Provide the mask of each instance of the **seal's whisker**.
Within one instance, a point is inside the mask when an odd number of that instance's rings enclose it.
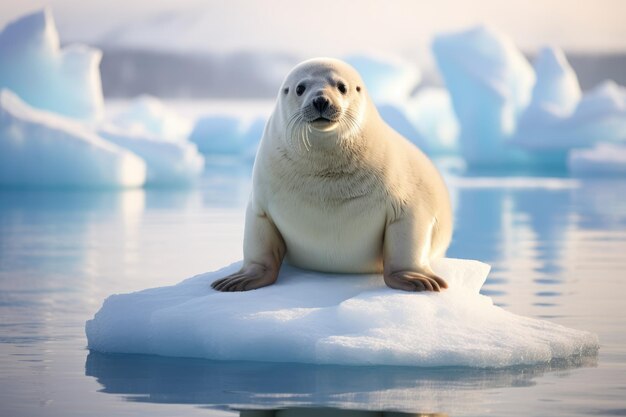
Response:
[[[312,129],[310,125],[311,124],[307,124],[307,128],[305,134],[306,143],[308,144],[309,148],[313,147],[312,146],[311,143],[309,139],[309,134],[312,130]]]

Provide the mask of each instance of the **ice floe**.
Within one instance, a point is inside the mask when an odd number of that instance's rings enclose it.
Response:
[[[218,360],[242,360],[325,364],[431,366],[504,367],[515,365],[545,363],[561,358],[595,353],[598,348],[597,337],[591,333],[570,329],[550,322],[515,315],[495,306],[490,298],[478,293],[489,272],[489,265],[470,260],[442,259],[433,264],[435,271],[448,280],[450,288],[442,293],[408,293],[387,288],[379,275],[322,274],[283,265],[277,284],[254,291],[233,293],[217,292],[210,287],[211,282],[237,270],[241,264],[234,264],[221,270],[193,277],[176,285],[109,297],[94,318],[85,324],[89,348],[97,351],[152,354],[168,356],[206,358]]]

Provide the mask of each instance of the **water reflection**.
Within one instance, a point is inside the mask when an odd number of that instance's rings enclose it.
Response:
[[[286,408],[275,410],[241,410],[239,414],[242,417],[444,417],[448,414],[436,413],[409,413],[390,411],[375,411],[353,410],[345,410],[334,408]]]
[[[527,366],[502,369],[373,367],[328,366],[296,364],[247,362],[221,362],[197,359],[175,358],[141,355],[104,354],[92,351],[88,354],[85,374],[97,378],[106,393],[121,395],[129,401],[180,404],[194,404],[221,409],[282,409],[290,407],[330,407],[349,410],[392,411],[430,413],[485,412],[483,394],[489,389],[509,387],[528,387],[535,384],[535,379],[547,373],[560,372],[583,366],[595,366],[596,357],[579,357],[537,366]]]

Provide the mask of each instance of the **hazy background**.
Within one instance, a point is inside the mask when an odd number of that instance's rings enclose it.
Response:
[[[161,0],[148,2],[139,0],[82,1],[76,0],[23,0],[0,2],[0,27],[21,14],[47,5],[51,6],[63,42],[85,42],[103,49],[102,75],[105,96],[123,97],[149,93],[162,97],[272,97],[280,80],[255,79],[254,69],[260,60],[285,67],[285,72],[299,60],[315,56],[340,56],[353,53],[384,53],[397,55],[416,62],[424,73],[424,85],[440,83],[430,51],[430,43],[435,33],[458,30],[482,23],[491,25],[508,35],[530,58],[542,45],[555,45],[564,49],[579,77],[583,89],[589,89],[607,77],[626,85],[626,24],[626,2],[617,0],[578,1],[548,0],[539,2],[486,0],[463,2],[447,0],[429,1],[360,1],[338,0],[306,1],[280,0],[260,2],[240,0],[229,1]]]

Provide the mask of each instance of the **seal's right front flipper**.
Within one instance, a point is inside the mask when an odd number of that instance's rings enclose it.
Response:
[[[255,209],[253,201],[247,207],[244,241],[244,262],[241,270],[224,278],[215,281],[211,286],[218,291],[245,291],[259,288],[273,284],[277,278],[280,267],[286,251],[284,242],[276,227],[268,216],[263,211]]]

